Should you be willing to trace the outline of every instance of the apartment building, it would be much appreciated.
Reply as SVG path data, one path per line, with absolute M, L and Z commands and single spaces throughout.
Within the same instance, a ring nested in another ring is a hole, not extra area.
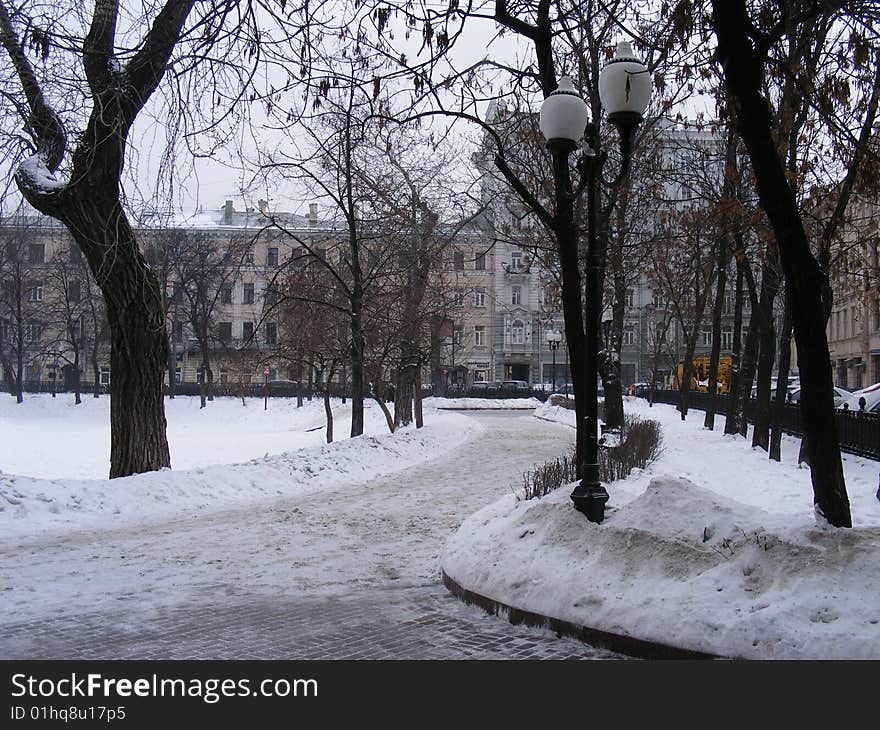
M 860 195 L 853 200 L 849 218 L 832 259 L 831 275 L 834 298 L 832 310 L 827 326 L 829 349 L 836 385 L 853 391 L 880 381 L 880 205 L 875 196 Z

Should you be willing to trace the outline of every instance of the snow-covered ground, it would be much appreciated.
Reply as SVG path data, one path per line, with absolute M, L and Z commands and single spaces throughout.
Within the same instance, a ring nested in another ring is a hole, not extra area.
M 182 514 L 253 505 L 344 482 L 391 473 L 454 449 L 481 427 L 463 415 L 430 412 L 429 429 L 405 428 L 395 435 L 389 434 L 382 411 L 372 403 L 365 408 L 365 437 L 348 439 L 350 407 L 334 400 L 334 444 L 326 445 L 323 404 L 316 400 L 297 409 L 295 399 L 271 398 L 266 411 L 262 401 L 219 398 L 201 410 L 197 397 L 180 397 L 165 401 L 172 469 L 108 481 L 109 399 L 85 399 L 79 407 L 70 400 L 37 394 L 18 406 L 12 398 L 0 398 L 0 443 L 5 444 L 0 460 L 0 535 L 19 538 L 81 529 L 115 529 L 131 524 L 175 517 Z
M 424 399 L 425 407 L 432 407 L 442 410 L 525 410 L 534 409 L 541 406 L 541 401 L 535 398 L 514 398 L 502 399 L 480 398 L 439 398 L 432 397 Z
M 316 401 L 296 410 L 295 401 L 272 399 L 266 412 L 260 400 L 219 399 L 202 412 L 195 397 L 166 402 L 173 469 L 107 481 L 108 399 L 72 406 L 69 398 L 29 397 L 22 406 L 0 397 L 0 542 L 0 606 L 7 621 L 140 604 L 194 602 L 230 594 L 291 594 L 432 579 L 443 540 L 457 524 L 442 561 L 445 571 L 465 587 L 508 604 L 609 631 L 730 656 L 753 657 L 880 658 L 880 504 L 875 497 L 880 464 L 848 455 L 844 461 L 855 529 L 832 529 L 815 520 L 808 470 L 796 467 L 797 440 L 785 438 L 781 465 L 738 438 L 704 430 L 700 411 L 682 424 L 674 408 L 628 398 L 628 412 L 662 422 L 665 452 L 653 466 L 609 487 L 611 499 L 604 524 L 592 525 L 570 507 L 568 487 L 539 500 L 521 502 L 512 494 L 524 469 L 570 450 L 573 430 L 525 414 L 440 412 L 426 401 L 426 427 L 389 434 L 377 406 L 367 407 L 367 436 L 348 440 L 348 407 L 335 403 L 337 442 L 324 445 L 322 405 Z M 574 412 L 543 405 L 533 415 L 571 425 Z
M 296 408 L 296 398 L 270 398 L 265 411 L 263 398 L 248 398 L 244 407 L 240 398 L 217 398 L 203 410 L 197 397 L 178 396 L 164 401 L 172 468 L 178 470 L 242 462 L 258 457 L 323 444 L 325 440 L 323 402 L 319 399 L 305 400 L 302 408 Z M 2 472 L 47 478 L 105 479 L 108 475 L 110 443 L 109 422 L 110 398 L 83 396 L 81 405 L 75 405 L 71 394 L 60 394 L 53 400 L 49 394 L 28 394 L 21 405 L 6 394 L 0 394 L 0 435 L 3 445 L 0 466 Z M 334 398 L 334 439 L 339 440 L 348 437 L 350 425 L 350 401 L 346 406 Z M 370 434 L 388 432 L 384 417 L 376 404 L 366 403 L 365 431 Z
M 781 463 L 773 462 L 743 439 L 723 435 L 723 418 L 717 419 L 714 433 L 702 428 L 703 412 L 693 411 L 684 423 L 672 406 L 656 405 L 651 409 L 643 399 L 627 399 L 627 411 L 662 423 L 664 450 L 660 459 L 641 472 L 607 486 L 611 496 L 603 525 L 591 524 L 571 507 L 568 486 L 540 500 L 520 501 L 511 494 L 473 515 L 449 541 L 442 563 L 445 571 L 462 586 L 508 605 L 611 632 L 728 656 L 756 658 L 880 658 L 880 502 L 877 497 L 879 463 L 844 454 L 844 468 L 855 528 L 834 530 L 814 514 L 809 470 L 796 465 L 798 440 L 785 436 Z M 570 413 L 543 406 L 534 415 L 569 422 Z

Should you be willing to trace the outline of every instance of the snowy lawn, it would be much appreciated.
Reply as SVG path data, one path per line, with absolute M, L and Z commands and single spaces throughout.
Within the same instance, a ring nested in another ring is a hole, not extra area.
M 365 408 L 365 436 L 348 439 L 350 406 L 334 400 L 335 443 L 326 445 L 323 404 L 317 399 L 297 410 L 295 399 L 271 398 L 265 411 L 262 400 L 218 399 L 201 410 L 197 396 L 166 399 L 167 430 L 173 469 L 109 481 L 109 398 L 85 398 L 80 406 L 74 406 L 71 397 L 36 395 L 17 406 L 11 397 L 0 398 L 0 443 L 5 444 L 0 459 L 0 533 L 7 537 L 35 537 L 41 533 L 91 528 L 111 528 L 183 515 L 191 512 L 239 507 L 278 499 L 297 493 L 394 472 L 456 448 L 481 426 L 459 414 L 445 414 L 428 409 L 425 429 L 408 428 L 390 435 L 381 410 L 373 403 Z
M 751 449 L 747 440 L 722 434 L 724 418 L 717 419 L 714 433 L 702 428 L 703 412 L 692 411 L 684 423 L 671 405 L 648 406 L 644 399 L 627 399 L 627 412 L 661 422 L 665 449 L 660 459 L 643 471 L 607 487 L 611 496 L 603 525 L 593 525 L 571 507 L 567 486 L 540 500 L 518 501 L 510 495 L 473 515 L 449 541 L 442 562 L 445 572 L 464 587 L 509 605 L 611 632 L 733 657 L 766 658 L 880 658 L 880 502 L 875 498 L 880 463 L 844 454 L 844 464 L 855 529 L 833 529 L 814 515 L 809 470 L 796 466 L 797 439 L 784 438 L 782 464 L 769 461 L 762 450 Z M 534 415 L 568 422 L 571 413 L 543 406 Z
M 534 409 L 541 406 L 541 401 L 535 398 L 514 398 L 502 399 L 480 398 L 442 398 L 430 397 L 423 400 L 425 407 L 432 407 L 443 410 L 525 410 Z

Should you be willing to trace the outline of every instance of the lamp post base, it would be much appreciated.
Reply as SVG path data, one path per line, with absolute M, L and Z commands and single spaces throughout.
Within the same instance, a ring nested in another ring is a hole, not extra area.
M 598 464 L 585 466 L 585 477 L 573 491 L 570 497 L 576 509 L 587 517 L 588 521 L 598 524 L 602 524 L 604 517 L 605 505 L 609 498 L 609 494 L 598 480 Z

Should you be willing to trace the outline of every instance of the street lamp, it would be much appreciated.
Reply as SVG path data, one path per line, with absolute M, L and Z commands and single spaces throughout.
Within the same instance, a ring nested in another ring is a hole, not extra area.
M 560 332 L 551 330 L 547 333 L 546 338 L 548 346 L 552 354 L 552 390 L 555 394 L 556 354 L 563 336 Z
M 635 57 L 628 41 L 617 44 L 616 54 L 601 71 L 598 82 L 600 100 L 608 115 L 608 121 L 617 128 L 620 138 L 621 170 L 611 182 L 604 179 L 602 171 L 607 155 L 600 147 L 598 131 L 594 122 L 588 122 L 588 107 L 576 91 L 569 76 L 560 79 L 558 88 L 545 98 L 541 109 L 540 126 L 553 161 L 557 208 L 553 227 L 558 241 L 563 279 L 579 287 L 580 276 L 577 261 L 577 229 L 573 220 L 573 202 L 586 187 L 587 195 L 588 249 L 586 275 L 586 325 L 580 334 L 566 321 L 571 361 L 579 359 L 585 382 L 583 390 L 586 433 L 583 445 L 584 462 L 581 481 L 571 495 L 574 506 L 592 522 L 601 523 L 609 495 L 599 480 L 598 457 L 598 417 L 597 394 L 599 331 L 602 295 L 598 277 L 604 267 L 604 251 L 599 250 L 596 221 L 599 183 L 613 188 L 628 175 L 635 131 L 650 100 L 651 84 L 647 68 Z M 576 150 L 582 136 L 586 144 L 576 163 L 581 182 L 575 192 L 572 187 L 568 163 L 568 156 Z M 584 347 L 580 347 L 572 335 L 585 335 Z M 570 300 L 566 312 L 575 311 L 575 304 Z M 580 306 L 580 291 L 569 296 L 577 296 L 576 307 Z

